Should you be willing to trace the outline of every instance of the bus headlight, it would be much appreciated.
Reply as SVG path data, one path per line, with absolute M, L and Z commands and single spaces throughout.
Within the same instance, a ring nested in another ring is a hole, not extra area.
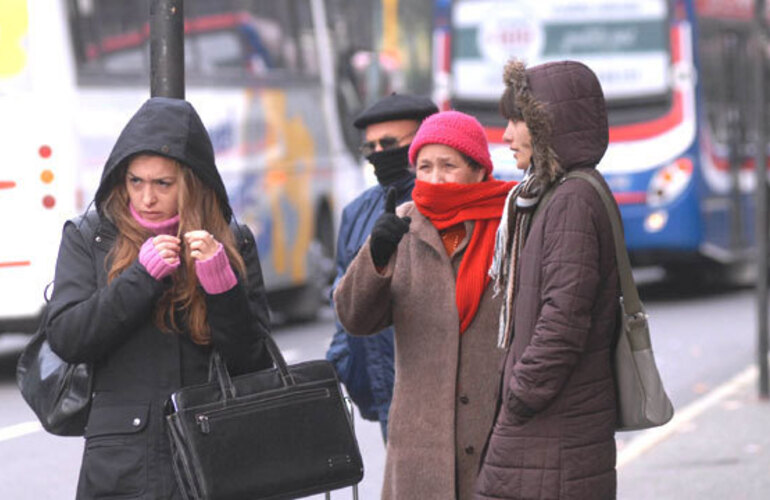
M 668 220 L 668 214 L 666 210 L 656 210 L 647 216 L 644 221 L 644 226 L 645 230 L 649 233 L 653 233 L 661 231 L 665 226 Z
M 672 201 L 682 194 L 692 178 L 693 167 L 691 159 L 683 157 L 659 169 L 652 178 L 648 186 L 647 199 L 648 205 L 653 208 L 662 206 Z

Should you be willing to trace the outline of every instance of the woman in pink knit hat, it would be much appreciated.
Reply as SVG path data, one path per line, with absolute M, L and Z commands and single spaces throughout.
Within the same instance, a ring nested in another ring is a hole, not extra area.
M 449 111 L 429 116 L 420 127 L 409 149 L 409 158 L 417 173 L 412 201 L 395 208 L 394 196 L 376 223 L 369 238 L 338 285 L 334 297 L 337 315 L 347 331 L 355 335 L 369 335 L 391 324 L 396 328 L 396 381 L 390 414 L 383 498 L 470 499 L 485 440 L 494 418 L 503 352 L 497 346 L 500 300 L 494 297 L 487 272 L 492 261 L 496 233 L 506 196 L 515 184 L 495 180 L 486 136 L 478 120 L 464 113 Z

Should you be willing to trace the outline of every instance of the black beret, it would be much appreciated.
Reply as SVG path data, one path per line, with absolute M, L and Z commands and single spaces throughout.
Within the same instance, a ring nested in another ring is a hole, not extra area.
M 418 96 L 406 94 L 396 94 L 395 92 L 390 95 L 382 98 L 360 113 L 355 119 L 353 123 L 355 127 L 362 129 L 371 124 L 395 120 L 412 119 L 417 121 L 421 121 L 428 116 L 438 112 L 437 106 L 429 99 Z

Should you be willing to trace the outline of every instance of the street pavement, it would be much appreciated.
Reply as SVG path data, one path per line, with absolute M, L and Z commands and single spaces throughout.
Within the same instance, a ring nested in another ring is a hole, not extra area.
M 739 294 L 707 301 L 706 306 L 713 318 L 696 328 L 703 340 L 702 345 L 688 338 L 669 345 L 664 336 L 656 344 L 656 356 L 664 378 L 676 399 L 688 401 L 676 406 L 675 418 L 665 426 L 641 432 L 618 433 L 618 500 L 712 499 L 737 500 L 770 499 L 770 402 L 758 400 L 757 371 L 754 367 L 743 369 L 750 357 L 732 363 L 714 364 L 708 354 L 715 349 L 722 362 L 736 353 L 740 332 L 747 328 L 746 324 L 722 325 L 718 320 L 730 313 L 734 322 L 746 317 L 751 305 L 750 297 Z M 40 432 L 27 433 L 24 428 L 34 417 L 20 399 L 13 378 L 15 362 L 0 356 L 0 440 L 3 455 L 11 457 L 0 474 L 0 500 L 59 499 L 73 498 L 82 445 L 80 438 L 60 438 Z M 379 499 L 385 455 L 378 424 L 361 420 L 357 411 L 356 430 L 365 463 L 366 476 L 359 486 L 359 499 Z M 323 315 L 321 322 L 281 330 L 276 337 L 289 363 L 322 357 L 330 338 L 317 332 L 331 329 L 331 313 Z M 708 313 L 692 310 L 688 303 L 681 301 L 665 307 L 655 306 L 656 331 L 677 331 L 676 317 L 705 317 Z M 710 390 L 697 399 L 685 398 L 697 380 Z M 350 487 L 333 492 L 333 500 L 351 498 Z M 14 339 L 7 335 L 0 339 L 0 346 Z M 711 374 L 715 385 L 728 380 L 715 388 L 704 374 Z M 724 334 L 733 341 L 721 343 Z M 17 351 L 26 339 L 18 339 Z M 698 299 L 697 308 L 703 307 L 704 301 Z M 323 495 L 315 495 L 312 500 L 323 499 Z M 750 341 L 743 348 L 752 350 Z M 693 355 L 694 346 L 702 350 Z M 41 475 L 34 471 L 49 471 Z
M 741 500 L 770 499 L 770 402 L 758 398 L 758 370 L 752 366 L 721 386 L 684 408 L 678 408 L 675 417 L 666 426 L 637 433 L 628 441 L 623 441 L 623 433 L 619 433 L 618 460 L 618 500 L 698 499 Z

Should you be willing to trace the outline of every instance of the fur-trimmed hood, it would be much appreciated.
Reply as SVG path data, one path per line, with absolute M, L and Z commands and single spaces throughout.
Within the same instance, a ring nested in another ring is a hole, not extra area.
M 529 128 L 533 143 L 533 173 L 539 187 L 545 187 L 569 170 L 582 167 L 595 167 L 604 155 L 608 144 L 608 124 L 605 102 L 600 83 L 593 71 L 583 64 L 575 61 L 551 62 L 528 68 L 521 62 L 512 59 L 505 67 L 503 81 L 515 97 L 515 105 L 520 111 Z

